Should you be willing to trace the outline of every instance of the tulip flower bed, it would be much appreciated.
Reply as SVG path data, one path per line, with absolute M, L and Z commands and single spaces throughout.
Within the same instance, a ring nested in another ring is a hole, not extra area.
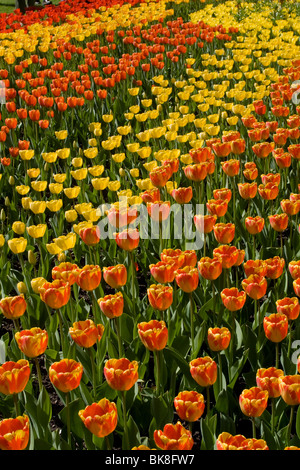
M 299 240 L 300 182 L 300 103 L 298 99 L 300 74 L 300 6 L 292 1 L 210 1 L 198 0 L 154 1 L 66 0 L 43 8 L 0 15 L 0 103 L 0 289 L 0 449 L 27 450 L 279 450 L 300 449 L 300 244 Z

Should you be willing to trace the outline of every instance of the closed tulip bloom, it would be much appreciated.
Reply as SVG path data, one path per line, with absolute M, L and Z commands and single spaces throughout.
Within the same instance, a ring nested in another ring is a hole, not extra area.
M 280 394 L 285 403 L 291 406 L 298 405 L 300 404 L 300 375 L 287 375 L 279 378 L 279 386 Z
M 265 222 L 263 218 L 259 216 L 251 217 L 250 216 L 245 219 L 245 225 L 247 230 L 251 235 L 255 235 L 259 233 L 263 230 Z
M 44 353 L 47 347 L 48 343 L 48 335 L 47 331 L 42 329 L 38 327 L 34 327 L 27 330 L 17 331 L 15 334 L 15 339 L 17 343 L 19 348 L 25 356 L 32 358 L 37 357 Z
M 201 386 L 204 387 L 210 386 L 214 384 L 217 378 L 217 364 L 213 359 L 208 356 L 203 356 L 205 357 L 200 357 L 195 359 L 190 362 L 190 372 L 195 381 Z
M 60 391 L 66 393 L 77 388 L 80 384 L 83 372 L 83 368 L 82 364 L 72 359 L 63 359 L 60 361 L 52 364 L 49 369 L 49 377 L 52 384 Z
M 151 202 L 147 203 L 147 209 L 148 213 L 153 220 L 157 222 L 161 222 L 165 220 L 169 217 L 170 211 L 170 201 L 158 201 L 154 202 Z
M 24 252 L 26 248 L 27 244 L 27 239 L 26 239 L 23 237 L 18 237 L 20 238 L 15 238 L 8 240 L 8 245 L 10 250 L 15 254 L 19 254 Z
M 200 393 L 196 391 L 181 391 L 174 399 L 174 406 L 177 413 L 181 420 L 189 422 L 194 422 L 198 420 L 202 415 L 204 411 L 205 407 L 204 396 Z
M 158 283 L 163 284 L 170 283 L 174 281 L 175 277 L 175 271 L 174 264 L 175 263 L 171 262 L 160 261 L 155 264 L 150 264 L 149 266 L 150 272 L 153 277 Z
M 191 432 L 183 427 L 179 421 L 175 424 L 166 424 L 162 430 L 155 430 L 153 435 L 155 443 L 158 448 L 166 451 L 177 450 L 191 450 L 194 444 Z
M 218 328 L 220 327 L 213 327 L 215 328 L 210 328 L 208 329 L 207 340 L 209 347 L 212 351 L 221 351 L 227 349 L 229 345 L 231 338 L 231 334 L 227 327 Z
M 151 182 L 155 187 L 160 188 L 164 187 L 169 179 L 171 178 L 173 173 L 171 165 L 163 165 L 155 168 L 149 173 L 149 177 Z
M 124 304 L 123 294 L 120 292 L 115 293 L 117 294 L 110 294 L 98 299 L 98 304 L 101 310 L 107 318 L 112 319 L 112 318 L 116 318 L 122 315 L 123 314 Z
M 294 261 L 290 261 L 288 267 L 290 273 L 293 279 L 295 280 L 299 278 L 300 278 L 300 260 L 292 260 Z
M 253 388 L 243 390 L 239 397 L 239 403 L 241 410 L 246 416 L 251 417 L 260 417 L 265 410 L 267 406 L 268 402 L 268 391 L 262 390 L 258 387 L 251 387 Z
M 103 267 L 103 277 L 106 283 L 111 287 L 117 289 L 125 285 L 127 281 L 127 271 L 126 267 L 122 264 L 117 264 L 119 265 L 107 267 Z
M 159 188 L 153 188 L 148 190 L 147 190 L 142 193 L 140 193 L 140 195 L 144 203 L 150 202 L 154 202 L 160 199 L 160 192 Z
M 281 177 L 280 173 L 269 173 L 267 174 L 262 174 L 261 177 L 262 183 L 265 185 L 269 183 L 275 184 L 275 185 L 279 186 Z
M 16 296 L 9 296 L 2 299 L 1 298 L 0 305 L 0 310 L 3 315 L 7 318 L 9 319 L 13 319 L 21 317 L 25 312 L 27 307 L 27 303 L 25 299 L 23 294 Z
M 300 297 L 300 278 L 297 279 L 293 281 L 293 286 L 295 294 L 299 297 Z
M 94 246 L 98 244 L 100 240 L 100 230 L 98 226 L 91 226 L 93 227 L 88 227 L 80 229 L 79 231 L 79 235 L 86 245 L 90 246 Z
M 185 204 L 190 202 L 193 196 L 193 191 L 191 186 L 187 187 L 183 187 L 175 189 L 172 190 L 171 194 L 175 201 L 179 204 Z
M 288 298 L 290 297 L 285 297 L 285 298 L 277 300 L 276 305 L 277 313 L 285 314 L 288 318 L 288 320 L 295 320 L 298 318 L 300 311 L 300 305 L 299 301 L 296 297 Z
M 170 286 L 166 286 L 162 284 L 152 284 L 147 290 L 148 298 L 151 306 L 156 310 L 163 311 L 168 309 L 172 305 L 173 299 L 173 288 Z
M 168 339 L 168 330 L 164 321 L 159 321 L 154 319 L 147 322 L 142 322 L 137 325 L 138 331 L 139 336 L 141 340 L 145 347 L 151 351 L 155 351 L 164 349 L 167 343 Z
M 137 361 L 131 361 L 126 358 L 121 358 L 119 359 L 109 359 L 105 364 L 104 368 L 104 372 L 105 378 L 108 384 L 112 389 L 122 391 L 126 391 L 130 389 L 135 384 L 138 379 L 138 365 Z
M 137 210 L 135 207 L 131 207 L 123 206 L 122 205 L 118 207 L 114 206 L 110 209 L 108 210 L 107 215 L 108 220 L 110 224 L 116 228 L 124 227 L 128 225 L 134 221 L 137 218 L 138 214 Z
M 265 158 L 273 151 L 275 146 L 274 142 L 263 142 L 255 144 L 252 147 L 252 149 L 255 155 L 260 158 Z
M 231 142 L 217 142 L 212 145 L 212 148 L 216 156 L 222 158 L 226 157 L 231 153 L 232 149 Z
M 10 450 L 15 451 L 22 450 L 26 449 L 29 441 L 30 429 L 29 419 L 27 415 L 25 415 L 12 418 L 4 419 L 0 421 L 0 450 Z
M 189 266 L 191 267 L 195 267 L 197 263 L 197 254 L 195 250 L 185 250 L 184 252 L 183 250 L 184 260 L 184 261 L 181 267 Z
M 216 199 L 210 199 L 212 200 L 208 200 L 206 204 L 208 210 L 211 215 L 216 215 L 217 217 L 221 217 L 225 215 L 227 211 L 228 207 L 228 205 L 227 201 L 220 199 L 214 200 Z
M 266 294 L 267 286 L 267 280 L 262 276 L 258 274 L 253 274 L 248 277 L 248 278 L 243 280 L 242 282 L 242 286 L 248 296 L 253 299 L 257 300 L 261 298 Z
M 257 274 L 261 276 L 265 277 L 267 272 L 267 267 L 265 261 L 260 259 L 252 260 L 250 259 L 243 264 L 243 266 L 246 276 L 248 277 L 253 274 Z
M 290 216 L 293 216 L 299 213 L 300 209 L 300 200 L 292 201 L 289 199 L 283 199 L 285 200 L 281 200 L 280 204 L 282 209 L 284 212 L 285 213 Z
M 284 376 L 283 370 L 272 367 L 267 368 L 261 368 L 257 370 L 256 375 L 256 382 L 258 387 L 262 390 L 266 390 L 268 393 L 270 398 L 276 398 L 280 396 L 279 383 L 279 378 Z
M 246 293 L 243 291 L 238 291 L 238 289 L 233 287 L 234 288 L 226 288 L 222 290 L 221 294 L 221 298 L 224 305 L 229 311 L 236 311 L 242 309 L 246 301 Z
M 231 223 L 216 223 L 213 228 L 215 237 L 219 244 L 229 244 L 234 239 L 235 233 L 235 224 Z
M 211 232 L 217 220 L 217 216 L 215 215 L 195 215 L 194 218 L 194 222 L 197 230 L 201 233 L 202 233 L 206 234 Z
M 264 316 L 263 325 L 266 337 L 271 341 L 276 343 L 280 342 L 287 336 L 288 330 L 288 317 L 284 314 L 279 313 L 275 313 L 268 316 Z
M 275 159 L 276 163 L 280 169 L 289 168 L 291 165 L 291 161 L 292 157 L 290 153 L 286 152 L 282 152 L 284 153 L 273 155 Z
M 13 361 L 8 361 L 1 365 L 0 366 L 0 393 L 5 395 L 18 394 L 24 390 L 28 382 L 31 373 L 29 363 L 26 359 L 21 359 L 15 362 Z
M 160 255 L 162 261 L 166 262 L 173 263 L 174 267 L 179 268 L 183 266 L 185 260 L 185 256 L 181 249 L 164 249 Z
M 266 277 L 272 279 L 276 279 L 280 277 L 282 275 L 285 264 L 285 260 L 284 259 L 279 257 L 280 256 L 275 256 L 275 257 L 268 259 L 264 260 L 264 261 L 266 268 Z
M 228 269 L 230 268 L 236 263 L 239 253 L 238 249 L 234 246 L 225 245 L 221 245 L 219 246 L 213 250 L 213 253 L 214 257 L 219 257 L 222 263 L 222 268 L 224 269 Z
M 76 264 L 69 262 L 62 262 L 57 266 L 53 267 L 52 272 L 52 276 L 53 280 L 58 279 L 60 279 L 64 281 L 64 282 L 68 282 L 71 286 L 76 283 L 77 278 L 79 273 L 80 273 L 80 269 Z
M 252 199 L 256 196 L 257 192 L 257 183 L 253 182 L 254 183 L 240 183 L 238 184 L 238 188 L 240 196 L 244 199 Z
M 213 190 L 213 195 L 214 199 L 219 200 L 217 199 L 225 200 L 228 204 L 230 201 L 232 196 L 232 192 L 230 189 L 226 188 L 220 188 L 222 189 L 217 189 Z
M 222 262 L 219 257 L 212 258 L 206 257 L 202 257 L 198 263 L 198 269 L 201 276 L 208 280 L 212 281 L 216 279 L 221 275 L 222 271 Z
M 255 180 L 258 176 L 258 170 L 256 164 L 253 162 L 247 162 L 244 167 L 243 174 L 246 179 L 251 181 Z
M 270 215 L 269 218 L 270 224 L 271 226 L 275 231 L 282 232 L 287 229 L 288 223 L 288 214 L 284 213 L 280 213 L 282 214 L 278 214 Z
M 51 308 L 54 309 L 59 309 L 68 303 L 70 296 L 70 286 L 68 282 L 65 282 L 59 279 L 55 279 L 52 283 L 48 282 L 45 283 L 40 286 L 39 289 L 40 296 L 43 302 Z
M 235 176 L 239 174 L 240 167 L 240 163 L 239 160 L 233 159 L 231 159 L 220 163 L 224 172 L 227 176 L 231 177 Z
M 78 321 L 73 323 L 72 327 L 69 328 L 69 333 L 73 341 L 79 346 L 85 348 L 90 348 L 99 341 L 100 341 L 103 335 L 104 331 L 104 326 L 101 324 L 96 325 L 91 319 L 85 319 L 87 320 Z
M 259 193 L 262 198 L 266 200 L 275 200 L 279 193 L 279 186 L 273 183 L 268 183 L 264 185 L 263 184 L 259 185 L 258 190 Z
M 91 433 L 99 438 L 102 438 L 112 433 L 115 429 L 117 425 L 118 420 L 118 416 L 116 404 L 112 402 L 105 398 L 102 398 L 99 402 L 88 405 L 84 410 L 80 410 L 78 414 L 84 425 Z
M 86 291 L 91 291 L 97 288 L 99 285 L 101 281 L 101 270 L 99 266 L 97 265 L 85 265 L 81 270 L 77 278 L 77 283 L 80 287 L 82 289 Z
M 118 246 L 122 249 L 126 251 L 132 251 L 138 247 L 139 243 L 140 236 L 139 235 L 139 231 L 136 229 L 126 229 L 121 232 L 115 234 L 115 239 Z
M 202 163 L 187 165 L 184 169 L 185 176 L 190 180 L 195 182 L 199 182 L 203 180 L 207 177 L 208 167 L 207 162 L 202 162 Z
M 199 276 L 197 268 L 195 268 L 188 266 L 183 267 L 185 268 L 181 268 L 176 271 L 175 275 L 175 279 L 177 284 L 184 292 L 189 293 L 193 292 L 198 286 L 199 282 Z
M 236 262 L 235 262 L 233 266 L 239 266 L 243 263 L 245 256 L 245 250 L 241 249 L 238 249 L 238 257 Z

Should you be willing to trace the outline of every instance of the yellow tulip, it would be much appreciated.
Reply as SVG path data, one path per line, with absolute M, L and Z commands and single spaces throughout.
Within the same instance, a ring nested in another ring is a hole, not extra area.
M 32 181 L 31 184 L 32 189 L 33 189 L 38 192 L 41 192 L 46 190 L 47 186 L 47 181 Z
M 101 191 L 107 188 L 107 187 L 109 183 L 110 179 L 109 177 L 106 177 L 102 178 L 95 178 L 91 180 L 93 188 L 96 190 L 100 190 Z
M 23 237 L 18 237 L 20 238 L 15 238 L 8 240 L 8 245 L 10 250 L 15 254 L 19 254 L 24 252 L 26 248 L 27 244 L 27 240 Z
M 56 152 L 49 152 L 45 153 L 42 153 L 42 156 L 44 160 L 45 161 L 49 163 L 52 163 L 56 161 L 58 156 Z
M 44 201 L 31 201 L 29 205 L 30 210 L 35 214 L 41 214 L 45 212 L 46 208 L 46 202 Z
M 23 197 L 21 201 L 22 205 L 22 206 L 25 210 L 29 210 L 30 208 L 30 204 L 32 201 L 33 200 L 29 197 Z
M 15 221 L 12 225 L 12 229 L 16 234 L 20 235 L 24 234 L 26 228 L 25 223 L 24 223 L 20 221 Z
M 69 210 L 65 212 L 65 217 L 67 221 L 68 222 L 72 223 L 77 219 L 78 215 L 77 211 L 73 209 Z
M 72 232 L 68 233 L 70 234 L 60 236 L 57 238 L 56 238 L 53 240 L 54 242 L 60 249 L 64 251 L 74 248 L 76 241 L 76 234 Z
M 70 148 L 61 148 L 63 149 L 59 149 L 56 151 L 59 158 L 62 159 L 67 159 L 70 155 Z
M 104 165 L 94 165 L 96 166 L 89 167 L 88 170 L 91 175 L 95 177 L 101 176 L 101 175 L 104 171 Z
M 75 157 L 74 159 L 73 157 L 71 164 L 72 162 L 72 165 L 76 168 L 81 168 L 83 164 L 83 159 L 80 157 Z
M 56 212 L 60 210 L 63 205 L 63 200 L 61 199 L 56 199 L 58 200 L 54 200 L 46 201 L 46 205 L 47 209 L 48 209 L 52 212 Z
M 38 177 L 40 174 L 40 169 L 38 168 L 32 168 L 27 170 L 27 174 L 29 177 L 33 179 Z
M 30 191 L 30 187 L 26 185 L 18 185 L 20 186 L 16 186 L 16 188 L 15 188 L 17 192 L 21 195 L 25 195 L 26 194 Z
M 39 294 L 39 289 L 43 284 L 47 282 L 45 278 L 41 277 L 36 277 L 38 278 L 33 278 L 31 281 L 31 286 L 34 293 Z
M 66 178 L 66 174 L 65 173 L 63 174 L 57 174 L 53 175 L 53 177 L 56 183 L 62 183 L 64 182 Z
M 125 153 L 120 153 L 112 155 L 112 159 L 117 163 L 119 163 L 123 162 L 123 161 L 126 157 Z
M 62 249 L 55 243 L 47 243 L 46 246 L 47 251 L 52 255 L 56 255 L 60 253 L 61 253 Z
M 70 173 L 72 177 L 76 180 L 80 181 L 86 178 L 88 172 L 87 168 L 82 168 L 75 170 L 71 170 Z
M 26 227 L 27 232 L 31 237 L 36 238 L 42 238 L 46 232 L 47 226 L 46 224 L 39 224 L 37 225 L 32 225 L 28 227 Z
M 19 150 L 19 154 L 22 160 L 26 161 L 31 160 L 34 156 L 34 150 L 29 149 L 27 150 Z
M 98 149 L 95 147 L 90 147 L 92 148 L 85 149 L 83 152 L 86 157 L 90 159 L 94 159 L 98 154 Z
M 78 186 L 74 186 L 74 187 L 65 188 L 64 191 L 64 193 L 68 199 L 72 199 L 77 198 L 81 190 L 82 189 Z
M 116 180 L 117 181 L 110 181 L 108 184 L 108 189 L 111 191 L 117 191 L 120 187 L 121 186 L 120 181 Z
M 5 243 L 5 239 L 3 235 L 4 234 L 0 234 L 0 248 L 2 248 L 3 247 Z

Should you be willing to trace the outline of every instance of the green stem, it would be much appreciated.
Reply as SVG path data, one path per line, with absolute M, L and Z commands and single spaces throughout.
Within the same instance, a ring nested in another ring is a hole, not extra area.
M 71 435 L 70 410 L 69 404 L 70 402 L 70 395 L 68 391 L 66 394 L 66 404 L 67 422 L 67 435 L 68 443 L 71 449 Z
M 277 370 L 279 366 L 279 344 L 277 341 L 276 346 L 276 351 L 275 366 Z
M 275 427 L 275 397 L 271 398 L 271 432 L 274 436 Z
M 18 398 L 18 394 L 14 393 L 13 395 L 15 410 L 16 416 L 17 418 L 20 414 L 19 405 Z
M 129 450 L 128 434 L 127 421 L 126 401 L 126 391 L 123 391 L 121 392 L 122 396 L 123 415 L 124 427 L 124 449 L 122 450 Z
M 253 417 L 251 417 L 252 425 L 252 436 L 255 440 L 256 438 L 256 433 L 255 418 Z
M 193 357 L 194 351 L 195 353 L 194 340 L 194 309 L 192 293 L 189 294 L 190 300 L 190 319 L 191 337 L 191 357 Z
M 210 393 L 209 386 L 207 386 L 206 389 L 206 398 L 207 396 L 206 405 L 206 415 L 207 419 L 209 418 L 210 410 Z
M 286 447 L 288 447 L 291 434 L 291 430 L 293 418 L 294 410 L 294 405 L 291 406 L 290 414 L 290 418 L 286 434 Z
M 160 354 L 158 350 L 154 350 L 154 353 L 156 365 L 156 396 L 159 397 L 160 395 L 160 388 L 161 383 L 160 376 Z
M 93 393 L 93 398 L 96 399 L 96 377 L 95 364 L 92 352 L 92 347 L 88 348 L 88 353 L 90 357 L 91 366 L 92 370 L 92 375 Z
M 114 322 L 117 335 L 118 343 L 119 358 L 123 357 L 123 352 L 121 336 L 120 331 L 120 327 L 119 318 L 114 318 Z
M 36 368 L 38 378 L 39 388 L 40 393 L 42 390 L 42 378 L 39 362 L 37 357 L 35 357 L 34 360 Z
M 289 321 L 289 331 L 288 348 L 287 357 L 290 358 L 291 347 L 292 333 L 292 323 L 293 322 Z

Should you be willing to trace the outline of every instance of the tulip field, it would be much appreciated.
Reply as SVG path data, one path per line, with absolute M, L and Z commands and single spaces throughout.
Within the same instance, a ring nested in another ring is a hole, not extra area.
M 300 3 L 289 0 L 63 0 L 54 4 L 29 6 L 25 12 L 0 10 L 0 450 L 96 450 L 120 452 L 127 450 L 169 451 L 234 450 L 300 450 Z

